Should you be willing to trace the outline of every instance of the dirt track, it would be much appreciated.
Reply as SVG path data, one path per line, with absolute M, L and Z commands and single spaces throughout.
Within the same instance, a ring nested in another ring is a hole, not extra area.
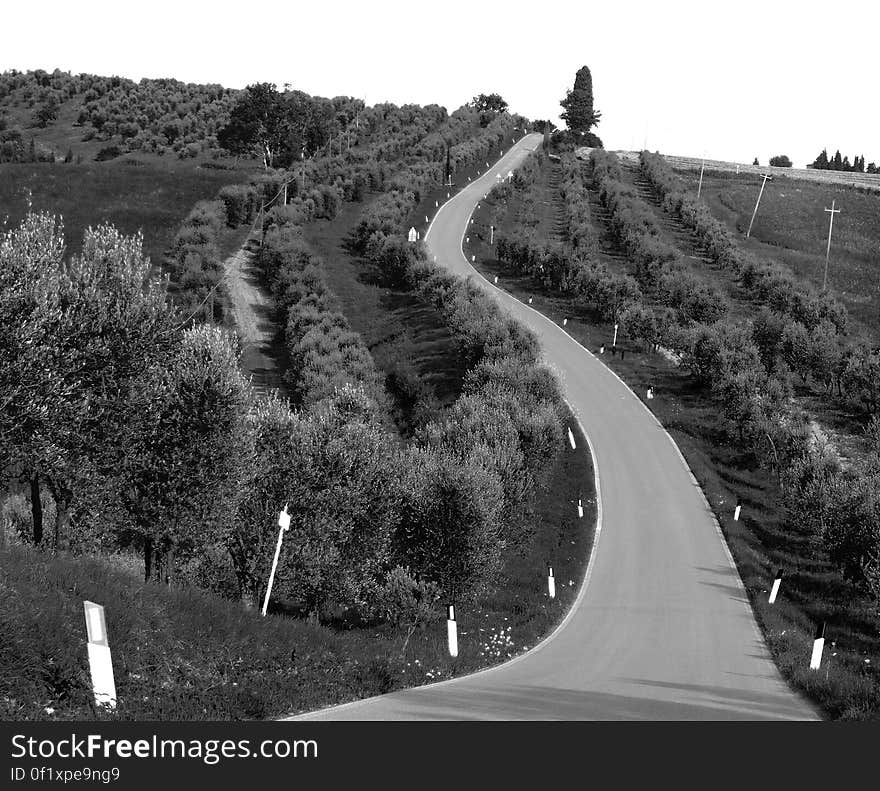
M 249 238 L 242 247 L 224 262 L 226 272 L 225 279 L 236 329 L 242 345 L 241 367 L 252 376 L 255 389 L 264 392 L 270 388 L 283 389 L 276 332 L 272 314 L 273 306 L 271 298 L 264 290 L 259 281 L 258 273 L 253 263 L 253 254 L 258 243 Z

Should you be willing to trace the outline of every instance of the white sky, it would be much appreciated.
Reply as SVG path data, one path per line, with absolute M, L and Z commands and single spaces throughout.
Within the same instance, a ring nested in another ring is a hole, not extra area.
M 173 77 L 189 82 L 212 82 L 235 88 L 263 80 L 324 96 L 353 95 L 376 101 L 439 103 L 452 110 L 481 92 L 499 92 L 517 113 L 558 122 L 559 104 L 580 65 L 588 65 L 593 73 L 595 107 L 604 114 L 597 131 L 608 149 L 648 148 L 666 153 L 765 163 L 772 154 L 788 154 L 798 167 L 813 159 L 823 147 L 880 162 L 880 108 L 875 91 L 877 35 L 880 30 L 880 3 L 846 0 L 830 3 L 735 0 L 721 4 L 680 0 L 650 3 L 621 0 L 528 3 L 445 0 L 367 0 L 355 3 L 335 1 L 197 2 L 155 0 L 139 3 L 45 0 L 39 4 L 5 3 L 0 20 L 0 70 L 41 68 L 131 77 Z

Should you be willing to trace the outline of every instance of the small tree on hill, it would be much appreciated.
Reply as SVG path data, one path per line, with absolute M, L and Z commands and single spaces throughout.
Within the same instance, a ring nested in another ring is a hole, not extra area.
M 754 165 L 752 166 L 758 166 L 760 165 L 759 161 L 757 157 L 755 157 L 755 158 L 752 164 Z
M 290 133 L 286 102 L 273 83 L 258 83 L 248 87 L 231 113 L 228 125 L 218 132 L 218 142 L 222 147 L 235 154 L 257 153 L 262 157 L 265 169 L 271 168 L 288 140 Z
M 588 133 L 590 129 L 598 124 L 601 114 L 594 110 L 591 72 L 587 66 L 583 66 L 576 74 L 573 90 L 568 90 L 565 97 L 560 103 L 564 110 L 560 117 L 565 121 L 568 127 L 573 133 L 580 135 Z
M 827 153 L 827 149 L 823 149 L 821 153 L 817 157 L 812 164 L 813 169 L 820 169 L 827 170 L 829 167 L 829 158 Z
M 508 107 L 508 103 L 497 93 L 490 94 L 480 94 L 472 99 L 471 106 L 475 108 L 479 113 L 481 126 L 485 127 L 498 114 L 507 111 Z
M 778 155 L 770 158 L 769 162 L 770 166 L 777 167 L 792 167 L 792 163 L 790 159 L 787 155 Z

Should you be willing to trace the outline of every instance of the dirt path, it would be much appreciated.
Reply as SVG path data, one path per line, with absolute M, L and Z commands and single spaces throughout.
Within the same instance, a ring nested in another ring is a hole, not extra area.
M 265 291 L 259 281 L 259 274 L 253 262 L 253 256 L 258 243 L 253 239 L 248 239 L 242 247 L 225 261 L 226 277 L 226 286 L 230 299 L 232 315 L 242 347 L 241 365 L 244 371 L 252 376 L 255 390 L 265 393 L 271 388 L 286 392 L 281 377 L 284 369 L 282 347 L 273 318 L 273 305 L 271 297 Z

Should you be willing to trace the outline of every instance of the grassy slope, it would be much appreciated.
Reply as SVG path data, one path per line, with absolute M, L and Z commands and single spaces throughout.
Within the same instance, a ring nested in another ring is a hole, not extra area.
M 718 287 L 724 294 L 729 306 L 728 319 L 735 321 L 753 319 L 760 308 L 751 298 L 751 294 L 739 284 L 734 274 L 711 263 L 696 243 L 696 239 L 680 222 L 663 211 L 660 201 L 635 164 L 625 162 L 622 170 L 625 178 L 654 212 L 666 241 L 680 250 L 695 276 Z M 847 400 L 829 396 L 821 384 L 794 377 L 792 384 L 796 401 L 819 425 L 842 455 L 851 458 L 865 453 L 865 438 L 863 434 L 864 413 Z M 788 260 L 786 248 L 743 239 L 745 233 L 739 233 L 739 242 L 765 260 L 778 262 L 790 266 L 795 274 L 800 277 L 804 274 Z M 811 210 L 804 200 L 797 198 L 784 206 L 802 226 Z M 870 202 L 862 210 L 867 213 L 871 205 L 880 209 L 880 196 L 841 187 L 844 191 L 854 192 Z M 857 320 L 850 332 L 856 336 L 872 337 L 869 328 Z M 795 234 L 789 241 L 806 249 L 812 244 Z M 814 189 L 827 189 L 825 185 L 808 182 L 795 182 Z M 848 246 L 853 238 L 844 228 L 843 243 Z M 785 195 L 790 195 L 793 183 L 788 180 Z M 731 228 L 736 231 L 737 220 L 730 216 Z M 768 218 L 764 222 L 768 224 L 780 218 Z M 864 246 L 868 243 L 860 238 L 857 245 Z M 746 229 L 751 213 L 745 217 Z M 880 236 L 880 221 L 875 229 Z M 760 224 L 756 220 L 753 235 Z M 768 181 L 765 197 L 770 188 Z
M 348 234 L 363 212 L 365 204 L 344 204 L 340 214 L 333 221 L 319 220 L 305 227 L 305 235 L 312 248 L 325 260 L 324 277 L 337 302 L 339 310 L 345 315 L 353 329 L 361 335 L 378 367 L 387 374 L 402 362 L 410 364 L 433 389 L 441 405 L 449 405 L 458 396 L 466 369 L 457 350 L 452 336 L 439 313 L 410 293 L 383 287 L 378 281 L 376 273 L 369 271 L 363 261 L 349 254 L 346 244 Z
M 496 663 L 525 650 L 560 621 L 574 599 L 590 553 L 595 521 L 591 465 L 584 441 L 561 455 L 537 510 L 535 538 L 521 555 L 508 554 L 497 589 L 472 608 L 458 607 L 460 655 L 454 662 L 446 654 L 445 625 L 441 620 L 413 637 L 405 658 L 399 654 L 404 635 L 388 626 L 315 625 L 283 616 L 260 617 L 256 611 L 194 591 L 142 583 L 137 571 L 102 558 L 51 557 L 15 545 L 0 553 L 0 720 L 117 718 L 147 720 L 257 719 L 304 711 L 457 675 Z M 95 712 L 91 703 L 82 606 L 83 599 L 105 604 L 119 705 L 115 716 Z M 558 585 L 555 602 L 546 596 L 546 561 L 553 562 Z M 584 497 L 585 516 L 577 519 L 576 498 Z
M 760 258 L 786 264 L 799 277 L 821 288 L 830 215 L 823 210 L 835 201 L 841 213 L 835 216 L 828 279 L 829 288 L 846 306 L 851 315 L 861 326 L 853 329 L 877 343 L 880 338 L 880 279 L 877 275 L 877 241 L 880 237 L 880 194 L 846 186 L 786 179 L 767 182 L 749 241 L 741 238 L 740 243 Z M 762 180 L 754 174 L 704 173 L 702 193 L 714 215 L 742 237 L 747 229 Z M 696 191 L 698 176 L 689 171 L 678 171 L 679 175 L 688 187 Z
M 786 677 L 814 700 L 833 718 L 871 719 L 880 716 L 880 686 L 873 665 L 880 660 L 880 622 L 875 605 L 858 596 L 823 559 L 815 556 L 804 533 L 787 521 L 776 482 L 749 457 L 728 443 L 713 404 L 693 384 L 690 377 L 663 358 L 634 346 L 623 336 L 617 344 L 627 352 L 624 359 L 606 353 L 602 359 L 643 399 L 648 385 L 653 385 L 658 395 L 649 406 L 675 439 L 705 493 L 725 533 L 759 623 L 776 662 Z M 556 293 L 545 291 L 528 277 L 511 277 L 494 259 L 494 252 L 488 245 L 488 218 L 494 206 L 490 198 L 477 212 L 467 254 L 476 254 L 479 269 L 487 276 L 499 275 L 499 285 L 521 298 L 533 297 L 533 307 L 559 322 L 568 317 L 567 330 L 586 347 L 596 352 L 603 343 L 609 347 L 614 328 L 599 321 L 593 312 Z M 827 645 L 822 672 L 810 672 L 808 666 L 815 622 L 828 621 Z M 624 272 L 628 265 L 604 237 L 601 259 L 611 268 Z M 776 605 L 767 605 L 767 595 L 777 568 L 787 571 Z M 607 230 L 593 192 L 591 208 L 597 229 L 605 238 Z M 735 502 L 743 504 L 743 515 L 737 523 L 731 518 Z M 546 199 L 554 198 L 546 173 L 542 185 Z M 511 212 L 501 229 L 511 228 Z
M 214 198 L 221 187 L 227 184 L 241 182 L 245 177 L 240 170 L 205 169 L 186 161 L 126 157 L 117 160 L 76 164 L 0 164 L 0 215 L 14 228 L 27 211 L 28 193 L 35 210 L 45 210 L 62 216 L 69 253 L 77 253 L 80 249 L 85 228 L 107 221 L 127 234 L 143 230 L 145 251 L 154 264 L 160 263 L 183 219 L 198 200 Z

